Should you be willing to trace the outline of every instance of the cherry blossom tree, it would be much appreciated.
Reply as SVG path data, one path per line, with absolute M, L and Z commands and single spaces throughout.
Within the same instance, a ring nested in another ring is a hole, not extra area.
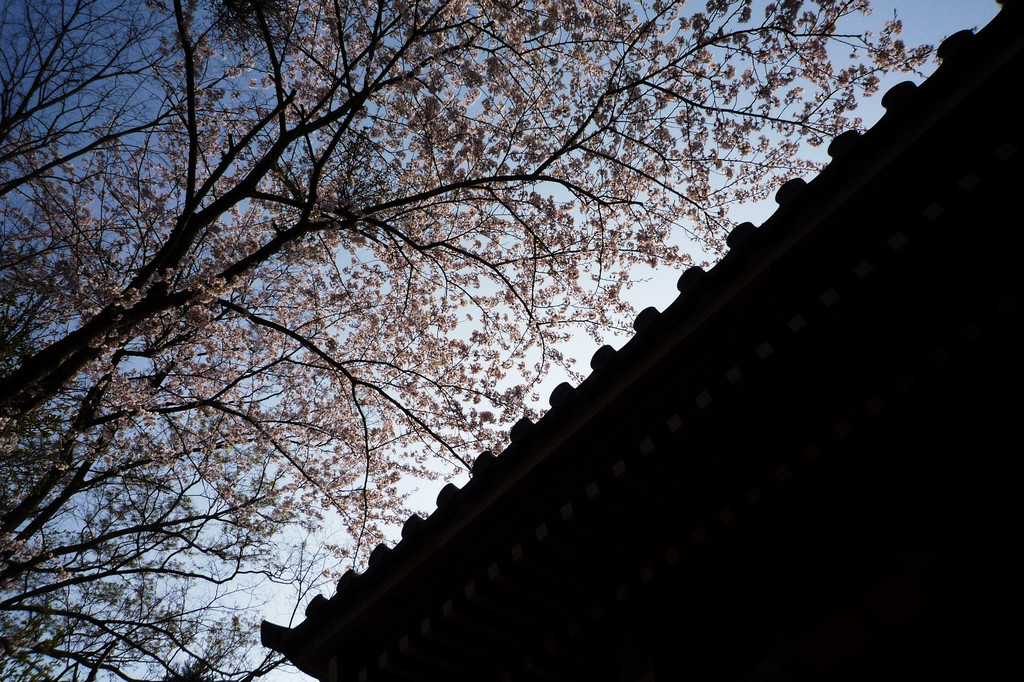
M 868 10 L 863 0 L 711 0 L 699 6 L 664 0 L 565 3 L 558 0 L 198 0 L 10 0 L 0 16 L 0 678 L 70 680 L 163 678 L 186 668 L 219 679 L 255 679 L 281 662 L 254 649 L 261 585 L 271 581 L 305 591 L 338 561 L 359 565 L 387 527 L 409 513 L 397 485 L 402 476 L 435 476 L 466 468 L 477 451 L 500 447 L 508 424 L 528 413 L 536 381 L 555 365 L 571 369 L 556 348 L 575 329 L 598 336 L 630 314 L 620 297 L 634 264 L 675 266 L 720 250 L 732 204 L 763 198 L 780 179 L 812 167 L 800 152 L 846 128 L 857 97 L 876 89 L 880 72 L 916 68 L 929 51 L 903 48 L 895 20 L 874 35 L 844 31 L 851 18 Z M 341 540 L 311 542 L 327 523 L 347 530 Z

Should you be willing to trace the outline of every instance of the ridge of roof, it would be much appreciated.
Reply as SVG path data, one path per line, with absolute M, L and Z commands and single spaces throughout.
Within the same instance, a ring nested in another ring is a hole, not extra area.
M 290 628 L 263 621 L 261 634 L 263 645 L 290 656 L 303 646 L 308 635 L 325 627 L 333 619 L 373 598 L 367 591 L 400 581 L 395 572 L 412 569 L 416 556 L 425 556 L 458 530 L 460 521 L 487 497 L 493 500 L 501 496 L 558 445 L 556 435 L 574 422 L 587 420 L 632 381 L 628 374 L 652 365 L 726 301 L 819 224 L 823 216 L 875 176 L 875 172 L 908 147 L 1024 45 L 1024 2 L 1001 0 L 1002 10 L 976 34 L 968 29 L 951 35 L 936 49 L 941 65 L 919 85 L 907 80 L 890 88 L 880 99 L 886 111 L 880 120 L 863 132 L 851 130 L 836 136 L 827 147 L 832 161 L 809 181 L 798 178 L 781 184 L 774 197 L 779 207 L 759 227 L 747 221 L 736 226 L 727 237 L 728 253 L 711 268 L 690 267 L 681 273 L 677 283 L 678 296 L 662 311 L 650 306 L 639 312 L 633 322 L 634 334 L 619 350 L 605 344 L 592 354 L 591 373 L 577 386 L 562 382 L 551 391 L 548 410 L 536 423 L 524 417 L 509 429 L 509 445 L 498 455 L 485 451 L 474 460 L 471 479 L 461 488 L 449 482 L 438 494 L 436 510 L 425 518 L 413 513 L 403 525 L 400 540 L 393 548 L 381 543 L 371 551 L 365 573 L 350 570 L 343 575 L 332 598 L 316 595 L 305 608 L 306 620 Z

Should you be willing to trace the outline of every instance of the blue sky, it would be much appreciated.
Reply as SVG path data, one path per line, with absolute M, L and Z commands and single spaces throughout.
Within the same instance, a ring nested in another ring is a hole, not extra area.
M 995 0 L 873 0 L 874 16 L 889 16 L 895 9 L 904 23 L 904 37 L 909 43 L 936 42 L 953 32 L 966 28 L 980 28 L 998 12 L 999 6 Z

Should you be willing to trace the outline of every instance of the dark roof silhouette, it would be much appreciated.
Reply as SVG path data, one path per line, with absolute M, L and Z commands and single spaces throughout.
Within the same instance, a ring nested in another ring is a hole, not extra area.
M 648 307 L 634 321 L 635 336 L 618 351 L 606 345 L 594 354 L 586 381 L 555 388 L 543 419 L 516 423 L 504 453 L 480 455 L 466 487 L 445 486 L 430 517 L 411 516 L 396 547 L 375 547 L 365 574 L 346 573 L 332 598 L 315 597 L 294 629 L 263 623 L 263 642 L 320 680 L 483 680 L 840 679 L 997 671 L 1019 645 L 1020 624 L 1009 630 L 996 623 L 1020 608 L 1021 456 L 1017 433 L 1021 418 L 1020 259 L 1012 237 L 1021 227 L 1023 120 L 1012 100 L 1024 90 L 1024 6 L 1009 1 L 980 33 L 959 32 L 942 43 L 940 68 L 920 86 L 902 82 L 883 96 L 884 117 L 864 133 L 844 132 L 828 148 L 833 161 L 812 181 L 789 181 L 777 191 L 778 210 L 762 225 L 740 224 L 728 237 L 729 254 L 707 272 L 691 267 L 678 279 L 679 296 L 664 312 Z

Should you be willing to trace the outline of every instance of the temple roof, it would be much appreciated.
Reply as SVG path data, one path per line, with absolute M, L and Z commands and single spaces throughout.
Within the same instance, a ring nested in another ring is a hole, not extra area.
M 973 427 L 936 433 L 951 441 L 989 443 L 1007 415 L 982 398 L 991 394 L 999 375 L 1020 377 L 1006 328 L 1014 326 L 1019 270 L 1005 242 L 1020 221 L 1016 200 L 1021 178 L 1022 117 L 1008 102 L 1024 89 L 1024 6 L 1009 2 L 978 35 L 965 31 L 950 36 L 937 51 L 942 65 L 920 85 L 904 81 L 883 95 L 884 117 L 864 133 L 849 131 L 835 138 L 828 148 L 832 161 L 811 181 L 790 180 L 776 192 L 777 210 L 761 225 L 739 224 L 728 237 L 728 254 L 708 271 L 690 267 L 678 279 L 679 296 L 663 311 L 647 307 L 634 320 L 635 335 L 619 350 L 606 345 L 593 354 L 590 375 L 577 387 L 562 383 L 550 394 L 550 410 L 536 423 L 523 419 L 510 430 L 510 445 L 498 455 L 480 454 L 467 485 L 443 487 L 433 514 L 408 518 L 398 545 L 375 547 L 364 573 L 346 572 L 331 599 L 318 596 L 306 607 L 305 620 L 292 628 L 263 623 L 263 643 L 319 679 L 429 679 L 396 663 L 421 638 L 460 652 L 470 635 L 437 634 L 436 623 L 464 617 L 463 631 L 486 627 L 482 611 L 544 634 L 523 650 L 539 651 L 580 629 L 579 618 L 555 609 L 557 626 L 526 621 L 562 591 L 589 590 L 591 597 L 564 597 L 588 605 L 601 593 L 617 604 L 620 589 L 634 592 L 699 548 L 753 536 L 761 521 L 744 522 L 806 471 L 816 487 L 852 470 L 823 462 L 868 447 L 891 456 L 919 443 L 942 446 L 912 420 L 952 414 L 947 404 L 932 412 L 931 400 L 956 404 L 953 391 L 970 391 L 976 406 L 961 406 L 965 420 L 989 425 L 987 436 Z M 480 671 L 419 647 L 421 658 L 452 679 L 479 679 Z M 893 501 L 876 515 L 902 515 L 905 510 Z M 510 653 L 529 672 L 528 654 Z

